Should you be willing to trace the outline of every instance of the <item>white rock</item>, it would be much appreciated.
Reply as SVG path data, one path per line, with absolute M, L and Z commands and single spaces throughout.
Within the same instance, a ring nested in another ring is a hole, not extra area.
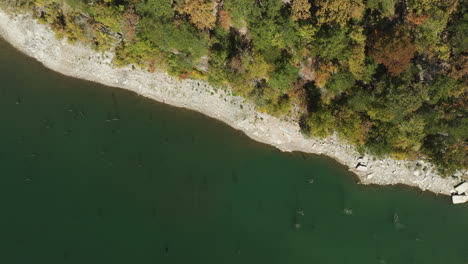
M 468 202 L 468 195 L 454 195 L 453 194 L 452 199 L 453 204 L 459 204 L 463 203 Z
M 365 166 L 367 166 L 368 161 L 368 157 L 359 157 L 357 160 L 357 162 Z
M 367 171 L 368 168 L 367 167 L 360 164 L 359 164 L 356 169 L 359 171 Z
M 462 194 L 468 191 L 468 182 L 465 182 L 461 184 L 456 187 L 455 188 L 455 189 L 458 194 Z

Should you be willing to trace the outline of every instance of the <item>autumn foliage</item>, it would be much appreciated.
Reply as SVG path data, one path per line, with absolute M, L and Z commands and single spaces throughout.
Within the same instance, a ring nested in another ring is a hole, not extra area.
M 311 15 L 310 11 L 311 5 L 308 0 L 294 0 L 291 7 L 292 9 L 292 17 L 295 21 L 303 19 L 307 19 L 311 17 Z
M 331 63 L 322 63 L 318 68 L 317 72 L 316 70 L 316 75 L 315 82 L 317 86 L 322 87 L 326 85 L 332 73 L 335 73 L 337 69 L 337 67 Z
M 385 65 L 389 73 L 394 76 L 398 76 L 402 72 L 410 65 L 411 60 L 414 56 L 416 50 L 415 46 L 407 35 L 399 34 L 394 34 L 390 35 L 381 33 L 379 34 L 375 34 L 370 50 L 370 54 L 374 59 L 378 63 Z
M 406 19 L 412 24 L 418 26 L 424 23 L 430 16 L 429 14 L 421 14 L 419 15 L 412 12 L 411 12 L 407 14 Z
M 135 38 L 136 31 L 136 27 L 139 21 L 140 17 L 137 13 L 136 15 L 134 8 L 130 8 L 130 9 L 123 13 L 124 23 L 123 31 L 124 37 L 124 39 L 128 42 L 133 42 Z
M 351 19 L 360 19 L 363 15 L 365 8 L 364 4 L 360 1 L 348 0 L 324 0 L 322 1 L 318 1 L 319 8 L 316 14 L 319 24 L 335 23 L 340 25 L 344 25 Z
M 229 13 L 225 10 L 223 9 L 219 11 L 218 18 L 218 22 L 221 27 L 226 30 L 227 30 L 230 28 L 231 24 L 231 17 Z
M 180 13 L 188 15 L 190 20 L 197 28 L 202 30 L 205 29 L 213 29 L 214 25 L 215 25 L 216 19 L 213 8 L 213 1 L 197 0 L 183 0 L 177 3 L 176 8 Z

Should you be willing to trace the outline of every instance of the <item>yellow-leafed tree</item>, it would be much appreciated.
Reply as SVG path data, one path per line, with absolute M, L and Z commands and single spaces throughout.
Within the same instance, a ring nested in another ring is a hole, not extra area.
M 292 9 L 292 17 L 295 21 L 303 19 L 303 20 L 307 19 L 311 17 L 311 15 L 310 11 L 311 5 L 308 0 L 294 0 L 291 7 Z
M 176 4 L 176 9 L 179 13 L 188 15 L 189 18 L 192 24 L 196 26 L 199 30 L 209 29 L 213 29 L 216 21 L 216 17 L 213 9 L 214 5 L 212 1 L 198 0 L 179 0 Z

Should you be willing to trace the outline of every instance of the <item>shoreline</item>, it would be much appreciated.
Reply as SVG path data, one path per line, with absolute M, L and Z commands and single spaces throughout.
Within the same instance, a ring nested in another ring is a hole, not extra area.
M 455 187 L 462 180 L 451 177 L 442 178 L 431 164 L 426 161 L 401 161 L 388 158 L 380 159 L 367 154 L 363 160 L 354 147 L 341 141 L 335 136 L 331 136 L 325 139 L 305 138 L 302 134 L 298 124 L 281 120 L 277 118 L 256 111 L 253 103 L 248 102 L 239 96 L 235 96 L 228 90 L 217 89 L 202 81 L 192 80 L 179 80 L 161 71 L 151 73 L 141 69 L 134 70 L 129 66 L 118 68 L 112 64 L 113 54 L 109 52 L 99 53 L 79 43 L 71 45 L 65 40 L 57 40 L 53 31 L 47 25 L 42 25 L 27 15 L 10 16 L 0 8 L 0 36 L 21 52 L 41 62 L 45 67 L 65 75 L 131 91 L 159 102 L 196 111 L 213 118 L 217 119 L 242 132 L 252 139 L 275 147 L 286 152 L 297 151 L 328 156 L 346 167 L 358 177 L 361 184 L 384 185 L 404 184 L 439 194 L 450 195 Z M 357 166 L 363 163 L 367 166 Z

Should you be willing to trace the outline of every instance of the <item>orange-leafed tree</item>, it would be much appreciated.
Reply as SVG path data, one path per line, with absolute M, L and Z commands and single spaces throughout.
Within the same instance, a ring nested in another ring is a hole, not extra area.
M 315 77 L 315 82 L 318 87 L 324 87 L 327 83 L 332 73 L 334 73 L 337 71 L 337 67 L 330 62 L 328 63 L 321 63 L 316 72 Z
M 424 23 L 430 16 L 429 14 L 417 14 L 413 12 L 411 12 L 406 15 L 406 19 L 413 25 L 418 26 Z
M 141 17 L 137 14 L 132 5 L 132 7 L 125 12 L 123 14 L 124 21 L 123 33 L 125 41 L 130 43 L 134 42 L 136 33 L 136 27 Z
M 227 30 L 230 28 L 231 24 L 231 17 L 228 11 L 227 11 L 223 9 L 219 11 L 218 16 L 218 22 L 221 27 L 226 30 Z
M 410 64 L 411 60 L 414 56 L 416 49 L 414 44 L 407 35 L 400 33 L 390 34 L 381 32 L 383 34 L 376 33 L 371 41 L 370 49 L 369 52 L 376 62 L 385 65 L 389 73 L 393 76 L 397 76 L 407 68 Z

